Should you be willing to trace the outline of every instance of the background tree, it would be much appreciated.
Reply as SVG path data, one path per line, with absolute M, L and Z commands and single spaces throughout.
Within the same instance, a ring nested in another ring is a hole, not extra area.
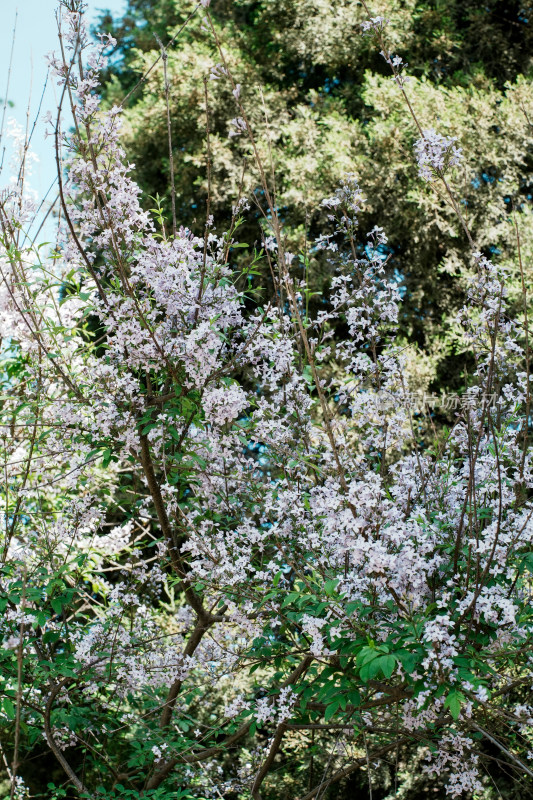
M 408 155 L 420 132 L 403 115 L 402 101 L 390 80 L 390 69 L 360 26 L 365 12 L 356 0 L 325 2 L 318 0 L 234 2 L 213 2 L 212 17 L 236 80 L 242 85 L 242 98 L 260 150 L 275 170 L 278 203 L 291 249 L 305 249 L 304 238 L 312 240 L 325 219 L 320 204 L 345 172 L 354 172 L 364 186 L 367 200 L 361 219 L 366 227 L 383 224 L 389 234 L 388 269 L 403 291 L 402 331 L 407 341 L 425 355 L 417 367 L 434 393 L 464 388 L 465 359 L 456 352 L 452 321 L 463 299 L 467 249 L 454 212 L 443 198 L 419 181 L 417 169 Z M 457 136 L 465 157 L 459 176 L 460 202 L 479 246 L 505 263 L 515 248 L 515 233 L 510 210 L 522 211 L 521 232 L 525 249 L 530 247 L 530 224 L 533 97 L 530 82 L 533 51 L 530 7 L 518 2 L 449 2 L 409 0 L 401 3 L 382 0 L 373 10 L 388 19 L 389 46 L 409 64 L 409 96 L 423 128 L 437 125 L 443 134 Z M 202 7 L 168 50 L 168 67 L 174 164 L 179 219 L 199 231 L 203 224 L 207 191 L 204 79 L 221 59 L 202 20 Z M 121 21 L 104 15 L 103 22 L 118 40 L 105 91 L 108 104 L 122 100 L 158 54 L 159 42 L 170 42 L 196 5 L 180 0 L 131 0 Z M 247 139 L 239 135 L 231 120 L 239 116 L 227 81 L 208 80 L 208 96 L 211 139 L 211 211 L 223 226 L 243 178 L 243 158 L 248 157 L 244 178 L 245 189 L 261 198 L 261 187 Z M 162 64 L 128 100 L 124 142 L 146 194 L 163 196 L 169 210 L 168 180 L 169 168 Z M 310 286 L 319 296 L 328 291 L 328 271 L 323 259 L 308 246 Z M 240 234 L 244 241 L 259 241 L 254 223 Z

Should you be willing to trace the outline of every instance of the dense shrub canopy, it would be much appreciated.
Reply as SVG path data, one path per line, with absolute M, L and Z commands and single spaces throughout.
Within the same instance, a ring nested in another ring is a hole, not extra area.
M 532 621 L 533 528 L 529 304 L 530 211 L 527 196 L 532 92 L 526 75 L 515 72 L 530 33 L 524 11 L 509 4 L 431 6 L 409 3 L 376 9 L 345 4 L 239 4 L 201 5 L 169 48 L 190 8 L 130 2 L 137 30 L 125 18 L 120 45 L 109 35 L 91 43 L 77 2 L 61 3 L 59 55 L 50 59 L 61 99 L 50 124 L 57 150 L 60 211 L 54 250 L 32 244 L 30 230 L 38 210 L 27 183 L 31 177 L 24 134 L 18 137 L 20 163 L 0 200 L 1 451 L 3 468 L 0 585 L 0 739 L 6 797 L 257 800 L 368 797 L 417 799 L 430 793 L 480 800 L 527 797 L 533 784 Z M 494 64 L 476 35 L 484 28 L 502 52 Z M 128 112 L 120 105 L 142 71 L 150 70 Z M 442 392 L 438 413 L 423 394 L 430 386 Z M 150 50 L 153 30 L 161 40 L 162 58 Z M 412 47 L 414 66 L 407 69 L 399 53 Z M 516 10 L 517 31 L 500 23 Z

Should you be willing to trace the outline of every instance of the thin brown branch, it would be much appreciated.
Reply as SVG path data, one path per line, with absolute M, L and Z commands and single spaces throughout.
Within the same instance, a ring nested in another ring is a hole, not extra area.
M 62 751 L 57 744 L 54 738 L 51 726 L 51 713 L 54 701 L 64 687 L 68 685 L 73 679 L 67 676 L 58 684 L 52 687 L 44 711 L 44 731 L 47 742 L 54 755 L 68 777 L 78 791 L 84 793 L 91 798 L 92 794 L 80 779 L 65 757 Z

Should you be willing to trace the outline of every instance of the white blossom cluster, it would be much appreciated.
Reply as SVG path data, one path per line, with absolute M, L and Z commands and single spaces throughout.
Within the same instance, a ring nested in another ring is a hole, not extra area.
M 420 176 L 426 181 L 432 181 L 437 176 L 443 174 L 448 167 L 452 167 L 460 163 L 462 156 L 462 149 L 456 146 L 457 137 L 447 137 L 432 129 L 425 129 L 421 138 L 416 141 L 415 150 Z

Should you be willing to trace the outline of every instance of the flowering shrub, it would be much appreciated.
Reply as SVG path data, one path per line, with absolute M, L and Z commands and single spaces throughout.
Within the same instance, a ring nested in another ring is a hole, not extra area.
M 26 759 L 47 749 L 58 768 L 48 786 L 49 797 L 269 797 L 270 774 L 283 766 L 282 755 L 294 735 L 322 742 L 303 758 L 291 797 L 314 799 L 358 770 L 366 771 L 370 795 L 377 763 L 423 756 L 427 773 L 453 797 L 484 792 L 483 762 L 497 757 L 518 780 L 533 776 L 530 766 L 533 709 L 526 700 L 531 681 L 533 534 L 533 462 L 528 430 L 531 400 L 528 319 L 511 316 L 503 272 L 475 247 L 446 175 L 461 158 L 453 140 L 426 129 L 415 147 L 422 177 L 442 183 L 472 245 L 469 298 L 456 323 L 476 366 L 464 394 L 468 402 L 450 430 L 436 431 L 432 448 L 420 443 L 421 422 L 412 409 L 406 349 L 396 335 L 402 299 L 387 269 L 385 230 L 358 231 L 358 214 L 365 200 L 353 174 L 344 177 L 335 195 L 323 201 L 330 226 L 315 244 L 330 256 L 331 294 L 315 316 L 309 314 L 300 256 L 288 252 L 275 202 L 241 97 L 213 27 L 220 58 L 216 77 L 229 81 L 237 108 L 237 131 L 250 138 L 261 177 L 267 224 L 262 246 L 239 272 L 233 263 L 247 198 L 236 198 L 230 228 L 220 233 L 208 212 L 203 238 L 166 219 L 160 207 L 146 212 L 120 142 L 121 107 L 101 110 L 97 90 L 108 39 L 92 50 L 78 6 L 63 6 L 60 30 L 61 57 L 51 62 L 62 93 L 54 132 L 58 156 L 61 206 L 57 246 L 48 262 L 28 242 L 28 226 L 36 208 L 24 189 L 24 170 L 0 204 L 3 362 L 2 439 L 4 474 L 1 584 L 2 626 L 2 745 L 12 796 L 25 797 Z M 261 258 L 271 267 L 278 302 L 250 305 L 246 283 Z M 385 48 L 385 20 L 375 16 L 368 22 L 394 72 L 400 68 Z M 59 127 L 64 106 L 70 107 L 73 129 L 68 135 Z
M 417 141 L 415 146 L 419 168 L 420 177 L 429 182 L 435 174 L 437 176 L 449 166 L 454 166 L 460 163 L 461 157 L 461 150 L 454 145 L 458 137 L 446 137 L 439 134 L 434 130 L 424 130 L 422 138 Z

